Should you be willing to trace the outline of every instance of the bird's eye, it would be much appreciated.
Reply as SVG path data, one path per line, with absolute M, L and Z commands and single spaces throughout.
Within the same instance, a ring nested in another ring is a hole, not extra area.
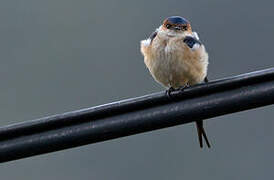
M 188 29 L 187 25 L 183 25 L 185 26 L 182 26 L 182 30 L 186 31 Z
M 166 24 L 166 28 L 168 29 L 172 26 L 170 24 Z

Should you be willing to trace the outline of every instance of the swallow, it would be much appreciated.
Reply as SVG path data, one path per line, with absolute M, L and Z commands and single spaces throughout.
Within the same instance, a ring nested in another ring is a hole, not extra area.
M 169 96 L 172 90 L 179 89 L 184 89 L 185 87 L 208 81 L 207 77 L 208 61 L 208 54 L 204 46 L 200 40 L 197 33 L 193 31 L 189 21 L 182 17 L 178 16 L 172 16 L 165 19 L 160 27 L 155 30 L 150 36 L 149 38 L 141 41 L 141 52 L 144 57 L 144 61 L 146 66 L 155 80 L 166 88 Z M 210 149 L 210 144 L 203 126 L 203 121 L 199 119 L 196 123 L 199 143 L 201 148 L 203 147 L 203 137 L 207 145 Z

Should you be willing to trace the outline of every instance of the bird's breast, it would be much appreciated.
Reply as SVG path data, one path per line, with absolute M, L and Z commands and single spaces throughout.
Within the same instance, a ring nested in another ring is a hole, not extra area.
M 195 84 L 191 81 L 201 81 L 201 80 L 205 74 L 204 72 L 206 71 L 202 66 L 200 53 L 194 52 L 184 44 L 184 43 L 181 39 L 171 38 L 162 39 L 157 36 L 151 44 L 151 54 L 149 57 L 145 58 L 145 62 L 150 71 L 154 78 L 156 80 L 166 87 L 172 87 L 176 88 L 184 85 L 187 83 Z
M 178 45 L 176 42 L 169 39 L 162 40 L 158 38 L 153 41 L 152 46 L 152 55 L 153 53 L 150 70 L 155 79 L 162 84 L 167 87 L 171 87 L 178 86 L 185 83 L 183 78 L 183 66 L 178 59 L 178 53 L 177 51 L 181 50 L 182 52 L 182 49 L 178 47 Z

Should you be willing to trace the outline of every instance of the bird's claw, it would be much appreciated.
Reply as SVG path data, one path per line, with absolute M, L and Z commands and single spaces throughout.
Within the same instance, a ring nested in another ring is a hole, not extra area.
M 171 92 L 176 90 L 172 87 L 170 87 L 170 88 L 166 90 L 166 94 L 169 99 L 171 99 Z
M 187 88 L 191 86 L 187 83 L 186 85 L 179 87 L 180 92 L 181 91 L 183 91 Z

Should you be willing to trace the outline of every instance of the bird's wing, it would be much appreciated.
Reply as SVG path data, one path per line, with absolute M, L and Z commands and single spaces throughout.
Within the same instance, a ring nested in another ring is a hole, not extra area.
M 196 38 L 191 36 L 186 36 L 183 41 L 189 48 L 194 49 L 195 49 L 201 46 L 202 43 Z
M 150 46 L 153 40 L 157 35 L 157 30 L 153 32 L 149 37 L 150 38 L 141 41 L 141 45 L 144 47 L 146 47 Z
M 198 40 L 199 40 L 199 37 L 197 32 L 192 32 L 193 36 Z
M 157 31 L 154 31 L 149 37 L 149 38 L 151 41 L 152 43 L 153 39 L 157 36 Z

